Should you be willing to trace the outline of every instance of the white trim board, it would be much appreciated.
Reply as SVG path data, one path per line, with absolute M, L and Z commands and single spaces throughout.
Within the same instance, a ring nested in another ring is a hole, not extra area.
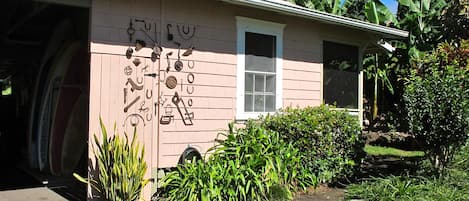
M 263 114 L 267 114 L 267 112 L 244 112 L 245 67 L 245 33 L 248 32 L 276 36 L 276 93 L 275 91 L 276 99 L 276 103 L 275 108 L 278 109 L 282 108 L 283 104 L 282 96 L 283 84 L 283 32 L 285 25 L 278 23 L 236 16 L 237 28 L 237 85 L 236 108 L 236 120 L 245 120 L 249 118 L 255 118 Z

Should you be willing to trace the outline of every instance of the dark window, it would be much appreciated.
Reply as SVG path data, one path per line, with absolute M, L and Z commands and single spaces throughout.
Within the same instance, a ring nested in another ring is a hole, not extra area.
M 359 76 L 358 63 L 358 47 L 325 41 L 324 40 L 323 49 L 323 56 L 324 76 L 323 74 L 324 99 L 325 103 L 335 105 L 340 108 L 358 109 L 358 87 L 359 83 L 358 80 Z

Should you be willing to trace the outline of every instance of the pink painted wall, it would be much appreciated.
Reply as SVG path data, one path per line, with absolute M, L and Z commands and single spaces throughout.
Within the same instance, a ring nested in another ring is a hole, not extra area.
M 153 0 L 93 0 L 91 11 L 91 70 L 90 109 L 90 136 L 99 132 L 98 119 L 100 115 L 110 129 L 116 121 L 118 130 L 130 132 L 134 123 L 139 120 L 137 127 L 138 138 L 146 147 L 146 159 L 150 167 L 147 175 L 150 177 L 152 169 L 175 166 L 183 150 L 190 145 L 204 153 L 209 147 L 213 146 L 217 133 L 227 128 L 227 124 L 235 118 L 236 110 L 236 23 L 235 16 L 240 16 L 286 24 L 284 31 L 283 82 L 283 106 L 295 106 L 320 105 L 322 98 L 322 41 L 326 39 L 356 44 L 363 47 L 372 36 L 353 30 L 249 8 L 235 6 L 212 0 L 173 0 L 169 1 Z M 192 45 L 196 48 L 192 55 L 181 58 L 185 68 L 180 72 L 175 72 L 173 67 L 168 74 L 176 77 L 179 84 L 175 89 L 168 89 L 164 83 L 164 77 L 160 77 L 163 82 L 151 77 L 144 76 L 145 73 L 158 73 L 163 75 L 167 65 L 165 54 L 172 51 L 171 67 L 177 58 L 177 46 L 166 38 L 168 24 L 172 24 L 170 31 L 174 36 L 174 40 L 181 42 L 184 49 Z M 153 62 L 148 58 L 151 54 L 150 47 L 134 53 L 131 59 L 125 58 L 125 51 L 130 45 L 127 31 L 131 18 L 136 31 L 132 39 L 143 39 L 151 48 L 153 43 L 139 29 L 144 27 L 142 23 L 136 23 L 134 19 L 141 19 L 151 23 L 150 37 L 154 37 L 156 24 L 156 36 L 164 49 L 160 60 Z M 183 99 L 189 111 L 194 113 L 193 125 L 184 125 L 175 105 L 165 108 L 170 101 L 176 91 Z M 196 27 L 195 36 L 189 40 L 182 39 L 178 34 L 177 25 Z M 135 81 L 143 77 L 144 90 L 131 92 L 126 82 L 129 78 Z M 165 114 L 165 110 L 171 110 L 175 118 L 169 125 L 158 124 L 158 119 Z M 142 97 L 126 112 L 122 109 L 138 96 Z M 190 71 L 196 78 L 192 84 L 187 82 L 187 75 Z M 125 66 L 129 66 L 134 71 L 129 75 L 124 73 Z M 188 59 L 196 63 L 193 69 L 187 68 Z M 142 63 L 136 67 L 132 61 L 138 57 Z M 124 104 L 124 87 L 128 90 L 127 102 Z M 153 95 L 150 99 L 146 97 L 146 90 L 152 91 Z M 149 111 L 138 110 L 143 102 Z M 187 93 L 187 87 L 195 89 L 191 95 Z M 159 90 L 162 99 L 158 102 L 157 95 Z M 142 115 L 145 120 L 139 118 L 130 114 Z M 193 103 L 192 107 L 187 105 L 189 98 Z M 145 196 L 149 196 L 149 189 L 145 189 Z M 141 69 L 147 65 L 147 72 Z M 182 90 L 179 82 L 183 80 Z M 154 102 L 161 106 L 155 108 Z

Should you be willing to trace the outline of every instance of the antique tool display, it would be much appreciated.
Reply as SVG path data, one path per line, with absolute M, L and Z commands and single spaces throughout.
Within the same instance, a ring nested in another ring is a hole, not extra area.
M 150 31 L 151 29 L 152 24 L 151 23 L 147 23 L 145 20 L 141 19 L 135 19 L 135 22 L 142 23 L 145 29 L 145 30 Z
M 168 41 L 172 41 L 174 39 L 174 35 L 172 34 L 170 30 L 172 26 L 172 24 L 167 24 L 166 29 L 167 27 L 167 39 Z
M 167 64 L 166 72 L 169 72 L 171 67 L 171 64 L 169 56 L 170 56 L 174 53 L 173 52 L 169 52 L 166 54 Z
M 186 56 L 190 56 L 195 48 L 196 47 L 192 46 L 186 50 L 182 55 L 183 56 L 188 57 Z
M 136 31 L 134 27 L 133 29 L 133 25 L 132 21 L 134 20 L 130 19 L 129 26 L 127 30 L 127 33 L 129 37 L 129 42 L 131 42 L 133 38 L 133 34 L 134 35 Z
M 137 68 L 141 63 L 140 59 L 139 58 L 135 58 L 132 62 Z
M 166 82 L 165 83 L 167 87 L 167 88 L 172 89 L 174 89 L 177 85 L 177 81 L 176 77 L 171 75 L 172 76 L 168 76 L 166 79 Z
M 132 127 L 136 127 L 140 122 L 140 120 L 142 121 L 145 126 L 145 120 L 142 115 L 137 113 L 134 113 L 129 115 L 125 118 L 124 122 L 129 122 Z M 123 126 L 125 127 L 125 123 L 124 124 Z
M 157 24 L 141 19 L 131 19 L 127 31 L 129 38 L 129 42 L 133 42 L 136 30 L 140 31 L 146 36 L 145 40 L 153 42 L 153 46 L 147 47 L 144 40 L 139 39 L 135 40 L 135 48 L 129 47 L 126 51 L 125 57 L 133 63 L 123 68 L 127 80 L 124 84 L 123 94 L 124 102 L 124 113 L 128 113 L 125 119 L 124 125 L 137 126 L 142 122 L 151 121 L 154 115 L 158 115 L 157 111 L 157 107 L 163 108 L 163 112 L 158 119 L 160 124 L 165 125 L 173 123 L 175 119 L 175 115 L 172 108 L 176 109 L 184 125 L 188 126 L 193 125 L 194 113 L 189 111 L 194 103 L 193 99 L 189 97 L 185 103 L 185 97 L 193 94 L 196 87 L 195 82 L 195 75 L 192 71 L 195 67 L 195 60 L 191 59 L 187 60 L 187 67 L 185 70 L 183 61 L 181 57 L 190 57 L 193 53 L 195 49 L 195 45 L 191 45 L 186 49 L 182 48 L 181 41 L 174 41 L 173 26 L 176 26 L 178 34 L 178 39 L 186 40 L 190 40 L 195 36 L 196 30 L 196 26 L 166 24 L 166 29 L 167 39 L 177 45 L 177 57 L 172 65 L 170 56 L 173 56 L 173 51 L 165 52 L 167 64 L 166 68 L 157 72 L 152 71 L 152 67 L 148 65 L 141 67 L 142 63 L 147 63 L 143 57 L 134 57 L 134 52 L 139 51 L 145 48 L 151 48 L 151 54 L 148 58 L 153 62 L 157 61 L 164 52 L 163 48 L 158 41 L 157 28 Z M 152 87 L 163 83 L 166 87 L 157 97 L 153 98 L 153 91 Z M 169 102 L 164 96 L 165 90 L 169 90 L 174 93 Z M 145 82 L 150 78 L 156 78 L 157 85 L 151 84 L 147 86 L 144 84 L 153 82 Z M 154 31 L 154 37 L 149 36 L 151 31 Z M 134 112 L 130 112 L 132 107 Z
M 133 100 L 128 104 L 128 105 L 124 107 L 124 112 L 127 113 L 130 108 L 138 101 L 140 101 L 138 100 L 142 97 L 138 96 Z
M 176 91 L 173 97 L 172 96 L 172 101 L 175 106 L 176 104 L 176 107 L 181 117 L 184 124 L 187 125 L 193 125 L 192 119 L 194 118 L 194 114 L 193 112 L 189 112 L 182 98 L 182 97 L 179 96 L 177 92 Z
M 130 76 L 133 72 L 133 70 L 130 66 L 126 66 L 124 69 L 124 73 L 126 76 Z
M 183 61 L 182 63 L 180 54 L 181 44 L 176 42 L 175 42 L 176 45 L 178 45 L 178 58 L 175 62 L 174 67 L 176 71 L 180 72 L 183 68 Z
M 141 50 L 141 49 L 146 47 L 146 45 L 145 41 L 141 40 L 138 40 L 137 38 L 135 46 L 135 51 L 137 51 Z M 145 31 L 144 33 L 146 33 Z
M 132 92 L 136 90 L 141 90 L 143 89 L 143 85 L 139 85 L 134 82 L 131 78 L 128 78 L 128 79 L 125 85 L 127 86 L 129 83 L 131 86 L 131 90 Z

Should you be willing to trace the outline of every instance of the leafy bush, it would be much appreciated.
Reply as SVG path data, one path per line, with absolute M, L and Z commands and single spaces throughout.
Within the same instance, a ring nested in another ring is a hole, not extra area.
M 469 136 L 469 69 L 467 58 L 463 58 L 452 54 L 453 50 L 448 48 L 448 45 L 442 44 L 438 49 L 427 55 L 421 63 L 421 67 L 418 71 L 413 73 L 405 88 L 404 97 L 403 95 L 410 132 L 423 144 L 427 155 L 432 163 L 434 169 L 441 174 L 451 160 L 454 153 L 465 143 Z M 463 53 L 466 51 L 459 51 Z
M 456 169 L 467 172 L 469 173 L 469 141 L 468 141 L 455 156 L 454 159 L 453 163 L 451 164 L 451 168 Z
M 361 161 L 364 155 L 363 149 L 364 143 L 357 117 L 350 115 L 347 111 L 335 110 L 327 106 L 318 106 L 320 107 L 294 108 L 288 108 L 274 115 L 269 115 L 260 119 L 259 124 L 263 127 L 269 130 L 279 132 L 284 140 L 293 144 L 300 152 L 302 166 L 312 172 L 319 178 L 320 182 L 328 182 L 348 175 L 353 169 L 354 165 Z
M 219 140 L 220 144 L 212 149 L 213 153 L 208 159 L 206 163 L 200 161 L 193 163 L 188 163 L 182 166 L 178 166 L 176 171 L 170 173 L 162 179 L 161 183 L 164 191 L 163 196 L 171 200 L 254 200 L 278 199 L 274 195 L 280 196 L 281 199 L 292 199 L 292 193 L 297 186 L 304 187 L 317 184 L 314 176 L 307 171 L 304 171 L 301 166 L 299 152 L 291 143 L 287 143 L 281 139 L 278 133 L 259 128 L 253 124 L 249 124 L 243 129 L 239 129 L 235 130 L 231 123 L 227 134 L 222 134 L 223 140 Z
M 101 194 L 103 200 L 110 201 L 135 201 L 140 200 L 140 196 L 143 188 L 148 182 L 150 180 L 143 179 L 148 166 L 144 160 L 144 146 L 140 147 L 140 145 L 136 140 L 136 130 L 134 130 L 133 136 L 130 142 L 126 133 L 124 139 L 116 132 L 116 125 L 114 125 L 114 136 L 108 139 L 107 131 L 101 119 L 100 120 L 100 124 L 102 132 L 102 138 L 100 143 L 95 133 L 94 138 L 96 147 L 93 150 L 97 160 L 99 172 L 98 179 L 92 178 L 88 181 L 77 174 L 73 174 L 77 179 L 83 182 L 88 183 L 97 191 Z

